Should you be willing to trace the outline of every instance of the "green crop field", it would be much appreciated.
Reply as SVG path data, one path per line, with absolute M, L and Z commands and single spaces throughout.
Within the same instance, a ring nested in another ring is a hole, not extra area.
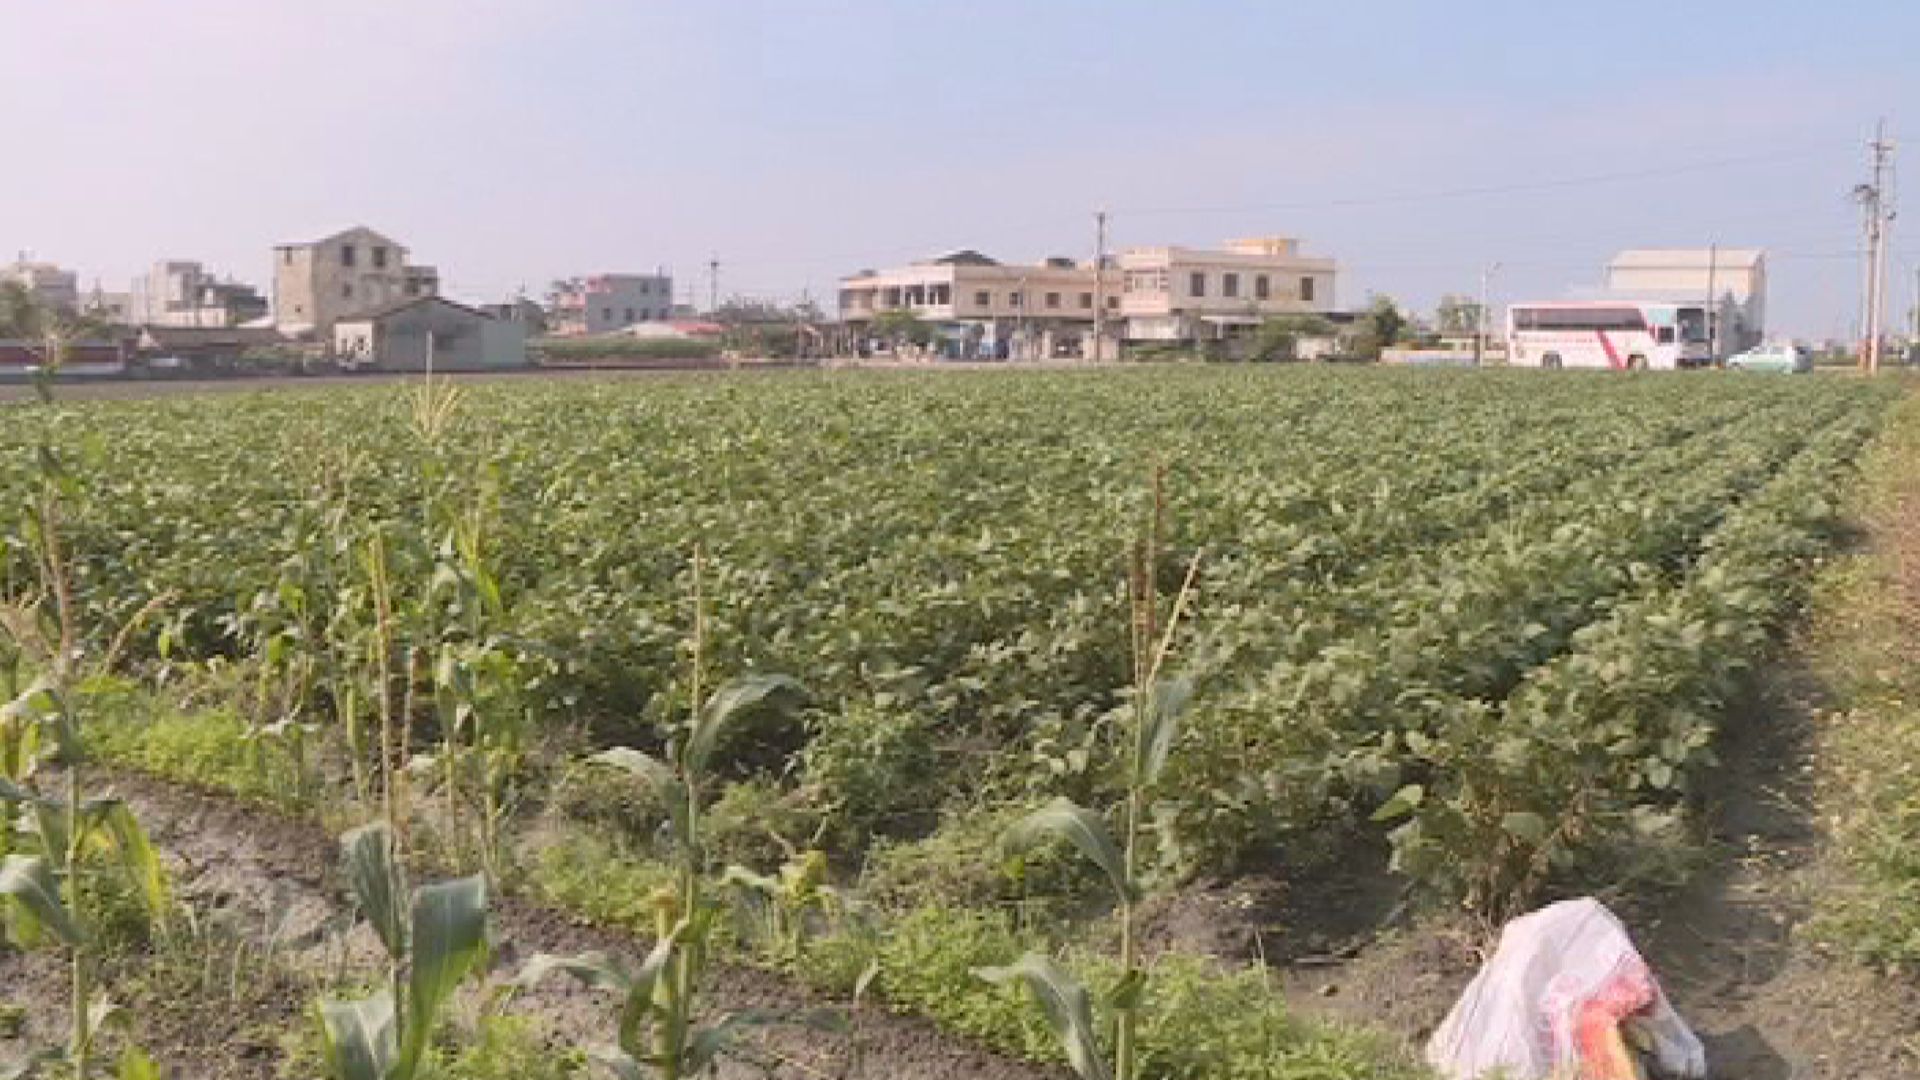
M 1484 372 L 1197 371 L 972 377 L 778 377 L 597 386 L 489 386 L 463 393 L 440 447 L 424 448 L 406 395 L 390 391 L 88 405 L 63 413 L 58 436 L 74 448 L 77 587 L 91 626 L 112 627 L 158 594 L 170 597 L 141 647 L 174 659 L 251 655 L 273 636 L 320 654 L 365 619 L 360 544 L 384 529 L 403 590 L 429 591 L 451 525 L 468 520 L 497 570 L 498 603 L 460 633 L 506 641 L 544 718 L 587 721 L 607 738 L 642 741 L 679 703 L 694 549 L 703 548 L 712 668 L 791 673 L 813 696 L 807 731 L 787 737 L 777 776 L 849 843 L 922 831 L 944 805 L 1099 788 L 1096 749 L 1129 682 L 1124 552 L 1147 518 L 1152 472 L 1164 467 L 1165 587 L 1199 554 L 1198 588 L 1178 664 L 1199 687 L 1160 817 L 1190 870 L 1290 846 L 1366 818 L 1407 784 L 1421 785 L 1401 851 L 1410 869 L 1508 890 L 1532 853 L 1604 835 L 1552 836 L 1539 826 L 1580 784 L 1595 824 L 1670 803 L 1704 753 L 1716 696 L 1791 596 L 1791 563 L 1819 550 L 1835 478 L 1875 427 L 1888 393 L 1848 381 L 1560 378 Z M 1464 866 L 1434 853 L 1489 855 L 1488 843 L 1515 848 L 1514 862 Z
M 1618 872 L 1624 852 L 1676 836 L 1732 695 L 1799 600 L 1806 568 L 1832 545 L 1839 489 L 1898 392 L 1853 379 L 1242 367 L 1039 373 L 835 373 L 351 390 L 57 405 L 0 433 L 0 484 L 22 496 L 55 472 L 73 612 L 89 649 L 153 684 L 228 687 L 237 713 L 214 739 L 304 740 L 289 773 L 253 787 L 283 794 L 336 783 L 366 800 L 381 787 L 378 746 L 423 752 L 418 791 L 473 797 L 490 873 L 522 815 L 558 807 L 639 864 L 671 855 L 660 796 L 585 778 L 577 755 L 618 744 L 669 757 L 680 717 L 725 679 L 778 672 L 805 688 L 801 709 L 751 718 L 712 750 L 710 860 L 769 875 L 818 849 L 828 877 L 885 903 L 973 908 L 1089 895 L 1091 877 L 1044 852 L 1009 861 L 996 845 L 1004 825 L 1048 799 L 1071 798 L 1129 838 L 1119 894 L 1258 868 L 1303 875 L 1352 850 L 1390 851 L 1396 869 L 1433 893 L 1499 915 L 1564 884 Z M 1148 581 L 1167 640 L 1165 672 L 1193 694 L 1146 777 L 1125 768 L 1140 672 L 1132 633 Z M 42 511 L 9 521 L 7 574 L 16 595 L 47 577 Z M 242 757 L 197 744 L 182 769 L 246 771 Z M 544 895 L 593 907 L 592 882 L 548 882 Z M 953 1022 L 1007 1045 L 1033 1040 L 964 1016 Z M 383 711 L 414 743 L 373 731 Z

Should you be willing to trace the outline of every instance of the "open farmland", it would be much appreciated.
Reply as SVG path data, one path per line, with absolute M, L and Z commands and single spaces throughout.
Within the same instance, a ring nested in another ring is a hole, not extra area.
M 1561 890 L 1606 882 L 1635 847 L 1677 842 L 1725 707 L 1798 601 L 1808 565 L 1829 549 L 1841 512 L 1836 495 L 1897 394 L 1888 386 L 1846 379 L 1543 377 L 1528 373 L 1245 368 L 1029 373 L 795 375 L 402 390 L 395 387 L 68 405 L 0 434 L 1 484 L 32 491 L 40 431 L 57 447 L 73 605 L 97 655 L 117 641 L 119 668 L 217 718 L 197 726 L 179 715 L 106 738 L 117 759 L 196 783 L 285 799 L 368 801 L 378 786 L 373 702 L 396 703 L 420 753 L 421 827 L 455 834 L 466 798 L 480 820 L 472 850 L 449 840 L 443 858 L 530 877 L 533 896 L 606 920 L 647 925 L 564 864 L 645 869 L 665 859 L 658 793 L 621 787 L 575 764 L 582 753 L 618 743 L 660 753 L 703 678 L 782 672 L 806 688 L 803 710 L 749 724 L 719 747 L 708 822 L 713 860 L 772 875 L 819 849 L 831 878 L 897 915 L 903 941 L 942 911 L 958 926 L 1016 904 L 1027 919 L 1073 926 L 1097 891 L 1057 851 L 1006 859 L 996 834 L 1022 811 L 1057 796 L 1117 806 L 1131 686 L 1129 547 L 1155 535 L 1147 570 L 1164 598 L 1193 586 L 1168 654 L 1194 695 L 1141 816 L 1141 876 L 1158 890 L 1255 871 L 1310 877 L 1355 858 L 1386 861 L 1427 893 L 1494 917 Z M 908 977 L 928 960 L 880 947 L 881 993 L 1002 1048 L 1043 1053 L 1032 1029 Z M 1216 1061 L 1153 1044 L 1161 1075 L 1238 1075 Z M 31 582 L 39 549 L 24 522 L 11 526 L 11 580 Z M 569 838 L 542 848 L 512 838 L 557 817 Z M 474 773 L 434 772 L 473 753 Z M 511 712 L 497 728 L 466 718 Z

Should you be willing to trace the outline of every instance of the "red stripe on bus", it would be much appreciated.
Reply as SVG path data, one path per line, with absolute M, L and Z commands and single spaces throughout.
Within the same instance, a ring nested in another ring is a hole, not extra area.
M 1604 330 L 1597 330 L 1596 334 L 1607 357 L 1611 368 L 1619 368 L 1623 366 L 1619 355 Z

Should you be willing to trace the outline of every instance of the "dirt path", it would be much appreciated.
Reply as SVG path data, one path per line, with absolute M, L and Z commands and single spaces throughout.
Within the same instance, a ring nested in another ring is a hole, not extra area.
M 112 786 L 127 798 L 170 863 L 176 890 L 201 918 L 219 918 L 269 939 L 286 966 L 314 977 L 304 989 L 295 976 L 287 994 L 244 1017 L 226 1017 L 210 1026 L 221 1038 L 202 1038 L 171 1023 L 146 1036 L 151 1049 L 186 1077 L 273 1077 L 276 1053 L 239 1033 L 299 1025 L 321 974 L 372 970 L 378 947 L 364 926 L 345 933 L 350 924 L 335 839 L 317 827 L 220 796 L 204 795 L 137 775 L 119 774 Z M 865 1006 L 852 1011 L 850 1036 L 795 1030 L 769 1033 L 760 1047 L 769 1067 L 728 1066 L 721 1077 L 881 1077 L 915 1080 L 1057 1080 L 1063 1072 L 992 1055 L 936 1030 L 930 1023 Z M 497 898 L 492 911 L 497 947 L 495 986 L 532 953 L 601 949 L 637 964 L 644 946 L 625 934 L 593 927 L 512 898 Z M 533 1017 L 560 1045 L 610 1041 L 614 1002 L 558 980 L 516 996 L 511 1011 Z M 833 1004 L 767 972 L 723 966 L 713 971 L 708 990 L 717 1009 L 801 1009 Z M 0 985 L 45 987 L 20 995 L 37 1003 L 57 1001 L 63 973 L 43 956 L 0 956 Z M 58 1034 L 58 1008 L 34 1005 L 32 1025 L 43 1038 Z

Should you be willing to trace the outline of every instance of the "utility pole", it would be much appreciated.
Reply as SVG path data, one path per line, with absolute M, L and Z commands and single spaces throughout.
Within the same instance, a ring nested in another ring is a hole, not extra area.
M 1875 135 L 1869 146 L 1870 180 L 1854 189 L 1853 196 L 1862 206 L 1866 246 L 1863 274 L 1861 367 L 1869 374 L 1877 374 L 1880 366 L 1884 321 L 1887 234 L 1895 214 L 1889 192 L 1893 145 L 1885 136 L 1885 123 L 1882 119 L 1876 126 Z
M 1095 212 L 1096 223 L 1095 290 L 1094 307 L 1092 361 L 1097 364 L 1103 360 L 1106 319 L 1106 283 L 1105 276 L 1107 257 L 1107 212 L 1103 209 Z
M 711 257 L 708 265 L 709 273 L 709 314 L 718 313 L 718 287 L 720 264 L 716 254 Z
M 1719 308 L 1717 294 L 1717 241 L 1710 244 L 1709 251 L 1709 265 L 1707 269 L 1706 326 L 1709 350 L 1708 363 L 1717 367 L 1720 358 L 1717 345 L 1718 338 Z
M 1500 269 L 1500 263 L 1496 261 L 1483 267 L 1480 277 L 1479 301 L 1476 310 L 1475 366 L 1483 366 L 1486 350 L 1490 278 Z

